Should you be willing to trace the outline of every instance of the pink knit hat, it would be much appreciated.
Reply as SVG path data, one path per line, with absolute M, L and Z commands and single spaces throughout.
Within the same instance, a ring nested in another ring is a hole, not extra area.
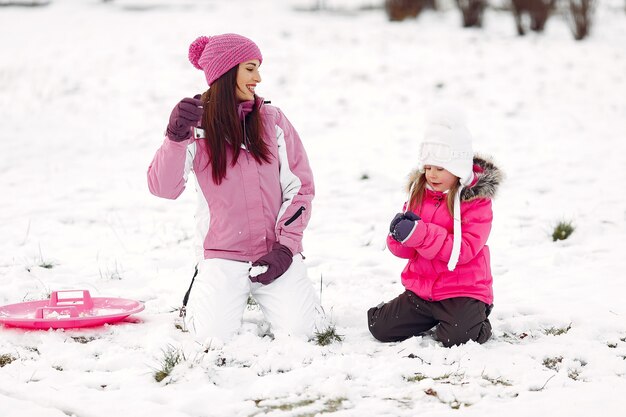
M 209 37 L 203 36 L 197 38 L 189 47 L 189 61 L 197 68 L 204 71 L 209 86 L 217 79 L 224 74 L 237 65 L 248 60 L 257 59 L 262 62 L 262 55 L 257 45 L 249 39 L 243 36 L 236 34 L 224 34 Z

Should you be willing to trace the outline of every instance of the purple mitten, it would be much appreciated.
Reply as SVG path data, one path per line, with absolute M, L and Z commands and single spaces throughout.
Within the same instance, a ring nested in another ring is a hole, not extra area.
M 293 255 L 291 251 L 285 246 L 276 242 L 273 245 L 272 250 L 253 263 L 252 266 L 261 266 L 263 265 L 268 266 L 268 270 L 262 274 L 249 278 L 253 282 L 258 282 L 264 285 L 267 285 L 271 283 L 276 279 L 285 273 L 292 263 Z
M 414 230 L 418 221 L 422 219 L 412 212 L 408 211 L 409 212 L 404 213 L 404 218 L 397 222 L 394 227 L 391 233 L 393 238 L 397 241 L 401 243 L 405 241 L 410 237 Z
M 401 220 L 405 218 L 405 214 L 404 212 L 400 212 L 395 215 L 390 224 L 390 227 L 389 230 L 392 234 L 395 227 Z
M 390 233 L 393 234 L 394 229 L 399 222 L 404 219 L 415 220 L 415 221 L 420 220 L 420 217 L 411 211 L 406 211 L 408 212 L 403 212 L 397 213 L 390 223 Z
M 166 132 L 167 136 L 172 140 L 178 142 L 188 139 L 191 134 L 191 128 L 197 125 L 203 114 L 203 105 L 202 101 L 196 98 L 184 98 L 178 103 L 172 111 L 170 117 Z
M 421 217 L 411 211 L 407 211 L 404 213 L 404 217 L 409 220 L 413 220 L 416 221 L 421 220 Z

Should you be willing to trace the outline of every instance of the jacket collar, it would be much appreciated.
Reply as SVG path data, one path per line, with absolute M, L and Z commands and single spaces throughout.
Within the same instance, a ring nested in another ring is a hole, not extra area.
M 255 106 L 260 109 L 266 101 L 261 97 L 255 95 L 254 100 L 243 101 L 237 105 L 237 113 L 240 120 L 244 121 L 246 116 L 251 112 Z
M 461 201 L 468 201 L 479 198 L 486 198 L 491 199 L 495 198 L 498 189 L 504 178 L 504 174 L 494 163 L 491 158 L 474 155 L 474 180 L 471 185 L 463 189 L 461 196 Z

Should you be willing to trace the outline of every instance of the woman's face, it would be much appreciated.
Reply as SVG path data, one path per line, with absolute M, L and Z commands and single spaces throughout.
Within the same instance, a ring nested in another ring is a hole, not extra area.
M 452 186 L 458 182 L 459 178 L 453 174 L 441 167 L 434 166 L 430 165 L 425 165 L 424 169 L 427 182 L 434 190 L 442 192 L 446 191 L 452 188 Z
M 256 85 L 261 82 L 261 77 L 259 72 L 260 60 L 254 59 L 239 64 L 237 73 L 236 84 L 236 97 L 239 102 L 253 100 L 255 92 Z

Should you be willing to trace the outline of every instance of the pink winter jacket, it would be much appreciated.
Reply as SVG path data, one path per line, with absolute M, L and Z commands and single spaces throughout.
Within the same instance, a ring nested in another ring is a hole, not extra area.
M 404 244 L 398 242 L 389 235 L 387 239 L 387 246 L 394 255 L 409 260 L 401 275 L 403 286 L 423 299 L 430 301 L 436 301 L 456 297 L 469 297 L 480 300 L 488 304 L 493 304 L 492 280 L 489 249 L 486 243 L 491 229 L 492 217 L 492 200 L 503 175 L 491 161 L 475 156 L 474 161 L 475 180 L 473 185 L 463 190 L 461 196 L 462 241 L 459 260 L 454 271 L 449 271 L 447 267 L 453 244 L 453 219 L 446 205 L 446 194 L 428 189 L 420 208 L 414 212 L 421 218 L 412 234 Z M 412 181 L 418 176 L 417 172 L 412 177 Z
M 311 215 L 311 204 L 314 197 L 314 181 L 305 150 L 295 129 L 279 109 L 268 104 L 259 104 L 264 129 L 263 134 L 272 156 L 270 163 L 259 164 L 246 150 L 240 153 L 235 166 L 231 166 L 232 150 L 228 148 L 227 175 L 219 186 L 213 182 L 204 139 L 192 136 L 188 141 L 176 142 L 166 138 L 154 157 L 147 174 L 149 190 L 157 196 L 174 200 L 184 191 L 190 171 L 194 173 L 198 198 L 196 216 L 197 230 L 199 238 L 198 259 L 217 258 L 246 261 L 253 261 L 266 254 L 276 241 L 286 246 L 295 254 L 302 251 L 302 236 Z

